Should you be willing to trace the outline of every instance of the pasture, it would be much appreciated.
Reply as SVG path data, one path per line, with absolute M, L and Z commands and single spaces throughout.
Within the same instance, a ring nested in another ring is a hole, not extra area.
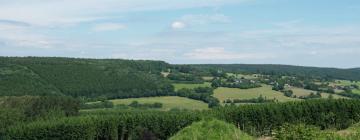
M 259 97 L 261 94 L 264 98 L 265 97 L 268 99 L 276 99 L 280 102 L 292 101 L 301 100 L 284 96 L 283 93 L 276 91 L 272 90 L 272 87 L 268 85 L 262 85 L 262 87 L 249 89 L 228 88 L 222 87 L 218 88 L 214 90 L 214 94 L 213 96 L 217 98 L 222 102 L 227 99 L 250 99 Z
M 311 94 L 312 93 L 314 93 L 315 95 L 316 91 L 304 89 L 303 88 L 291 87 L 292 88 L 288 88 L 294 92 L 292 93 L 298 97 L 301 96 L 307 96 Z M 344 98 L 348 98 L 347 97 L 339 96 L 341 95 L 332 94 L 334 99 Z M 328 98 L 330 94 L 328 93 L 321 93 L 321 97 L 324 98 Z
M 179 83 L 175 83 L 171 84 L 175 87 L 175 91 L 176 91 L 183 88 L 192 89 L 199 87 L 211 87 L 211 83 L 209 82 L 205 82 L 202 84 L 193 84 Z

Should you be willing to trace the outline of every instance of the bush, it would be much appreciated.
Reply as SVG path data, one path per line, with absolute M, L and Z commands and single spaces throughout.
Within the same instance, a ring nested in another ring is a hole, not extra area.
M 320 133 L 320 129 L 316 127 L 312 126 L 307 126 L 303 124 L 293 125 L 287 124 L 282 125 L 276 132 L 275 130 L 275 137 L 280 140 L 312 140 L 317 138 L 319 136 L 316 134 Z
M 203 121 L 193 123 L 193 124 L 185 128 L 180 131 L 174 136 L 169 139 L 172 140 L 190 140 L 194 139 L 199 140 L 254 140 L 254 138 L 242 132 L 237 128 L 233 125 L 222 121 L 216 120 L 201 120 Z

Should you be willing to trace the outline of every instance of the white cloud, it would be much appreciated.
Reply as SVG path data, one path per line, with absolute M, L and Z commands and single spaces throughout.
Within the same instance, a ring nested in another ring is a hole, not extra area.
M 36 25 L 49 26 L 62 26 L 65 24 L 75 24 L 81 22 L 93 21 L 98 19 L 109 18 L 108 14 L 111 13 L 117 15 L 124 12 L 139 11 L 162 10 L 168 10 L 203 7 L 217 7 L 223 5 L 251 1 L 249 0 L 179 0 L 170 2 L 167 0 L 100 0 L 48 0 L 19 0 L 3 1 L 0 1 L 0 19 L 2 19 L 25 22 Z
M 257 59 L 261 59 L 274 58 L 275 56 L 271 54 L 261 53 L 245 53 L 231 52 L 227 51 L 223 48 L 219 47 L 212 47 L 210 48 L 206 48 L 196 49 L 191 52 L 185 53 L 184 56 L 192 59 L 205 60 L 238 60 Z
M 10 23 L 0 23 L 0 42 L 10 46 L 28 47 L 41 48 L 49 48 L 53 47 L 56 42 L 49 37 L 32 31 L 31 28 L 26 25 L 23 25 L 15 23 L 16 24 Z
M 172 23 L 171 26 L 173 29 L 181 29 L 186 27 L 186 24 L 182 22 L 178 21 L 176 21 Z
M 215 14 L 211 15 L 203 14 L 199 14 L 197 15 L 185 15 L 180 18 L 172 23 L 171 26 L 174 29 L 180 29 L 184 28 L 189 25 L 190 26 L 201 25 L 217 23 L 229 23 L 231 20 L 226 16 L 222 14 Z
M 126 26 L 122 24 L 116 23 L 100 23 L 102 24 L 98 24 L 93 27 L 93 31 L 99 31 L 97 32 L 104 31 L 112 31 L 126 29 Z
M 211 14 L 213 15 L 205 14 L 200 14 L 196 15 L 185 15 L 180 18 L 180 22 L 181 21 L 187 24 L 192 25 L 199 25 L 215 23 L 227 23 L 231 22 L 230 18 L 222 14 Z

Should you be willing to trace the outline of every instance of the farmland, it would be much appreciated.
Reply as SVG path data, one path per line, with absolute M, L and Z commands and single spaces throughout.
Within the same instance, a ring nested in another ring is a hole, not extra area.
M 214 91 L 214 97 L 218 98 L 220 101 L 221 102 L 227 99 L 247 99 L 256 98 L 260 96 L 261 94 L 264 98 L 265 97 L 268 99 L 276 99 L 280 102 L 293 101 L 299 100 L 297 99 L 284 96 L 281 92 L 274 91 L 270 88 L 272 87 L 267 85 L 261 85 L 263 86 L 259 88 L 247 89 L 227 88 L 221 87 L 219 88 Z
M 297 97 L 302 96 L 308 96 L 312 93 L 316 93 L 316 91 L 309 90 L 301 88 L 291 87 L 293 88 L 288 88 L 293 91 L 294 95 L 299 96 Z M 332 94 L 333 98 L 337 99 L 340 98 L 346 98 L 346 97 L 335 94 Z M 321 93 L 321 97 L 323 98 L 327 98 L 331 95 L 327 93 Z

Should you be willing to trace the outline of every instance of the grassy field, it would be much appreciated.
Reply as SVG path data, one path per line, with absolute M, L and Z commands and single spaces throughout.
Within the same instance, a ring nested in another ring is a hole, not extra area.
M 175 91 L 176 91 L 183 88 L 192 89 L 198 87 L 211 87 L 211 83 L 209 82 L 205 82 L 202 84 L 190 84 L 178 83 L 174 83 L 173 86 L 175 87 Z
M 358 89 L 356 90 L 351 91 L 356 94 L 360 94 L 360 90 Z
M 210 76 L 205 76 L 201 78 L 206 81 L 210 81 L 215 77 Z
M 159 110 L 163 110 L 165 111 L 169 110 L 173 108 L 183 109 L 194 110 L 201 110 L 208 109 L 208 105 L 205 103 L 204 102 L 186 98 L 182 97 L 170 96 L 165 96 L 163 97 L 152 97 L 138 98 L 120 99 L 110 100 L 115 106 L 118 104 L 123 104 L 127 105 L 134 101 L 137 101 L 142 104 L 147 103 L 156 103 L 154 102 L 162 103 L 163 105 L 163 107 Z
M 352 82 L 348 80 L 336 80 L 335 82 L 331 82 L 330 85 L 330 86 L 334 85 L 345 86 L 349 86 L 355 84 L 359 86 L 360 86 L 360 82 Z
M 246 89 L 230 88 L 223 88 L 225 87 L 217 88 L 214 92 L 214 97 L 218 98 L 221 102 L 227 99 L 247 99 L 256 98 L 260 96 L 261 94 L 264 98 L 265 97 L 268 99 L 272 99 L 276 98 L 276 99 L 281 102 L 290 101 L 299 100 L 301 99 L 290 98 L 283 95 L 283 93 L 272 90 L 271 86 L 267 85 L 262 85 L 262 87 L 250 89 Z
M 293 87 L 289 88 L 293 91 L 294 95 L 299 96 L 297 97 L 302 96 L 307 96 L 311 94 L 312 93 L 316 93 L 316 91 L 309 90 L 301 88 Z M 344 97 L 339 95 L 333 94 L 333 98 L 336 99 L 342 98 L 346 98 L 348 97 Z M 321 93 L 322 98 L 328 98 L 330 94 L 326 93 Z

